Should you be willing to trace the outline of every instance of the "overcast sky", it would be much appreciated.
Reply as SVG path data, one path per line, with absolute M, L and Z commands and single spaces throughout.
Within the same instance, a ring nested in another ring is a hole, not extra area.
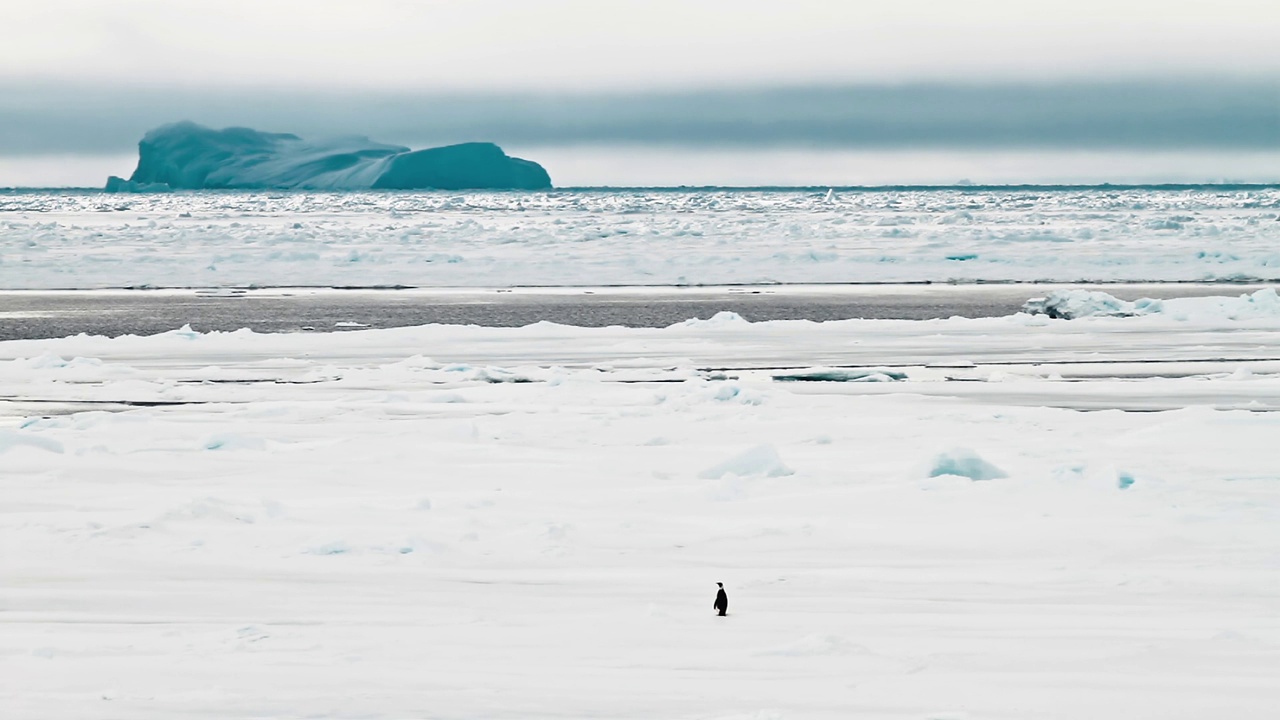
M 19 80 L 62 80 L 181 85 L 302 85 L 325 88 L 396 88 L 469 90 L 600 89 L 918 80 L 1088 78 L 1199 75 L 1280 75 L 1280 2 L 1265 0 L 546 0 L 5 0 L 0 33 L 0 75 Z
M 150 126 L 181 119 L 309 134 L 364 134 L 407 145 L 487 139 L 520 147 L 602 145 L 841 148 L 1026 148 L 1220 151 L 1280 150 L 1280 0 L 929 0 L 358 0 L 83 0 L 4 0 L 0 20 L 0 157 L 126 153 Z

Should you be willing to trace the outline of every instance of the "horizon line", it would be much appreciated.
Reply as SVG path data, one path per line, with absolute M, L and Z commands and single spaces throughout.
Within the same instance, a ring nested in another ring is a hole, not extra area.
M 419 189 L 409 190 L 387 189 L 335 190 L 296 188 L 224 188 L 180 189 L 152 192 L 110 192 L 99 186 L 0 186 L 0 193 L 57 192 L 133 196 L 212 193 L 217 194 L 289 193 L 294 194 L 409 194 L 432 193 L 464 194 L 469 193 L 524 194 L 542 194 L 560 192 L 607 192 L 640 191 L 660 192 L 701 191 L 856 192 L 952 190 L 975 191 L 1014 190 L 1061 191 L 1102 189 L 1111 190 L 1159 190 L 1172 191 L 1205 189 L 1228 190 L 1257 190 L 1280 189 L 1280 180 L 1266 182 L 1072 183 L 960 183 L 938 184 L 816 185 L 605 185 L 559 186 L 544 190 L 490 189 L 443 190 L 435 189 Z

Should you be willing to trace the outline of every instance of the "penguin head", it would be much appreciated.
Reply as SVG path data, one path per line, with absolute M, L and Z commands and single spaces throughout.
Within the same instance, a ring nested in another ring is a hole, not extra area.
M 719 582 L 717 582 L 716 585 L 722 588 L 723 587 L 723 583 Z

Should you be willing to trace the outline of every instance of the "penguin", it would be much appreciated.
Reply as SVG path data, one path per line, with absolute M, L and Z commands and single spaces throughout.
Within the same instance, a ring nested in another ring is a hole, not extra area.
M 723 587 L 723 583 L 717 582 L 718 589 L 716 597 L 712 607 L 718 611 L 718 616 L 723 616 L 727 615 L 728 601 L 727 595 Z

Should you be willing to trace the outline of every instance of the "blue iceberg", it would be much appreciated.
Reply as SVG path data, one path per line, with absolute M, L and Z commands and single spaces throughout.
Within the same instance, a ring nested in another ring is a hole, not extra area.
M 139 144 L 139 164 L 130 178 L 109 177 L 106 187 L 109 192 L 151 192 L 172 189 L 302 189 L 315 190 L 438 189 L 444 190 L 495 189 L 541 190 L 551 188 L 549 174 L 538 163 L 508 156 L 496 144 L 475 142 L 415 151 L 405 147 L 374 142 L 360 135 L 320 141 L 308 141 L 289 133 L 269 133 L 238 127 L 215 130 L 190 122 L 179 122 L 149 131 Z

